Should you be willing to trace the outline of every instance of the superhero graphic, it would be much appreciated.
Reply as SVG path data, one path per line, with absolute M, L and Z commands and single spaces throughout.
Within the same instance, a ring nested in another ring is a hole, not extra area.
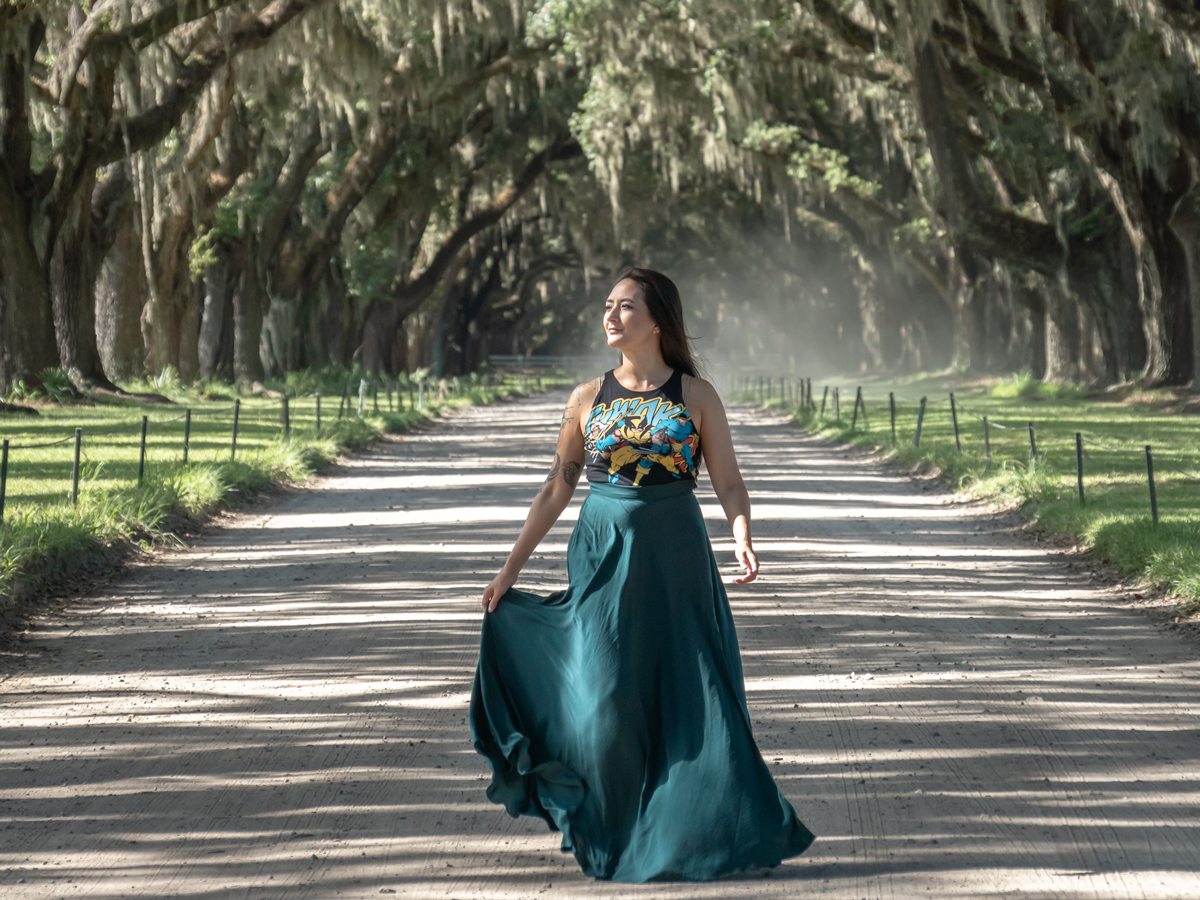
M 590 413 L 585 432 L 585 452 L 607 463 L 608 478 L 611 483 L 631 483 L 638 486 L 658 466 L 672 478 L 694 477 L 699 437 L 683 405 L 663 398 L 622 398 L 594 407 Z M 661 477 L 652 477 L 648 483 L 669 480 Z

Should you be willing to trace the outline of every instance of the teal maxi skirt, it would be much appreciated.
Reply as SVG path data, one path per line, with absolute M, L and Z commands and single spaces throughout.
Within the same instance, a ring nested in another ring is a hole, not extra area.
M 635 487 L 593 482 L 568 547 L 568 588 L 544 597 L 512 588 L 483 620 L 480 656 L 471 699 L 470 726 L 476 750 L 487 758 L 494 774 L 486 795 L 513 815 L 537 815 L 562 834 L 562 850 L 573 853 L 587 876 L 623 882 L 706 880 L 755 867 L 772 866 L 805 850 L 814 839 L 777 788 L 752 736 L 738 646 L 730 609 L 691 481 Z

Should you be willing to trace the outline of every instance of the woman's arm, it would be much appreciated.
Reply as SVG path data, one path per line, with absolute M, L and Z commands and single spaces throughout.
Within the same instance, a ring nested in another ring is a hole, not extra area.
M 562 419 L 554 459 L 544 484 L 534 500 L 517 540 L 504 565 L 483 592 L 482 605 L 487 612 L 494 611 L 502 597 L 515 582 L 521 570 L 538 545 L 569 503 L 583 468 L 584 458 L 583 420 L 590 409 L 599 386 L 599 382 L 577 385 L 571 395 Z
M 737 464 L 727 418 L 717 391 L 709 382 L 699 379 L 690 379 L 687 405 L 698 425 L 701 452 L 707 466 L 710 480 L 730 524 L 735 541 L 735 555 L 746 573 L 733 581 L 739 584 L 754 581 L 760 567 L 752 545 L 750 526 L 751 508 L 749 496 Z

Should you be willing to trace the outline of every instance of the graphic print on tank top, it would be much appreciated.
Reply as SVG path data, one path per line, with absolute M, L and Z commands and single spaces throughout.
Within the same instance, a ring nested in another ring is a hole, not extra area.
M 683 479 L 695 481 L 699 457 L 699 436 L 683 402 L 682 389 L 682 372 L 677 369 L 659 389 L 639 392 L 623 388 L 609 369 L 605 376 L 587 420 L 585 431 L 585 454 L 588 481 L 630 485 L 664 484 Z

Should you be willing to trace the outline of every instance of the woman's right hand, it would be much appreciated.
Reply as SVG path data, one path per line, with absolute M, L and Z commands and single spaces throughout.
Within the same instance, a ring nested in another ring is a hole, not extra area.
M 482 598 L 483 609 L 487 612 L 493 612 L 497 607 L 502 597 L 516 581 L 502 570 L 485 588 Z

